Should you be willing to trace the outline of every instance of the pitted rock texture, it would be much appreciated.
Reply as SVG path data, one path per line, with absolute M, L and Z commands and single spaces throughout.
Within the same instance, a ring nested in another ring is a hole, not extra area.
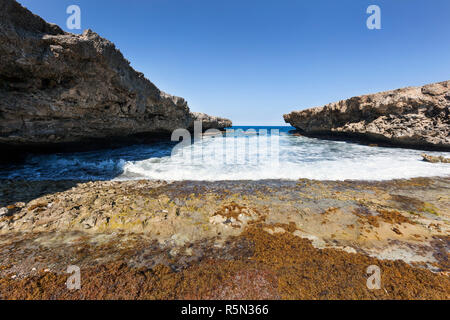
M 424 154 L 422 154 L 423 160 L 427 162 L 434 163 L 450 163 L 450 158 L 446 158 L 442 156 L 435 156 Z
M 349 181 L 278 180 L 201 182 L 187 181 L 170 183 L 158 181 L 34 181 L 0 180 L 0 187 L 0 241 L 0 299 L 291 299 L 448 299 L 450 295 L 449 263 L 448 254 L 450 246 L 450 178 L 416 178 L 409 180 L 396 180 L 379 182 Z M 81 271 L 81 290 L 67 290 L 66 281 L 70 275 L 66 272 L 69 265 L 77 265 Z M 380 289 L 372 290 L 367 287 L 369 265 L 379 266 L 382 276 Z
M 0 55 L 2 61 L 0 67 L 0 144 L 13 146 L 58 144 L 59 143 L 82 142 L 86 140 L 129 136 L 139 134 L 168 134 L 178 128 L 189 128 L 197 117 L 190 113 L 187 103 L 183 98 L 172 96 L 161 91 L 141 73 L 135 71 L 114 44 L 88 29 L 81 35 L 66 33 L 57 26 L 46 22 L 23 7 L 14 0 L 0 0 Z M 231 121 L 217 121 L 212 124 L 223 130 L 222 124 L 227 127 Z
M 203 130 L 214 129 L 219 129 L 221 130 L 225 128 L 230 127 L 232 126 L 232 122 L 228 119 L 219 117 L 211 116 L 204 113 L 194 112 L 191 113 L 194 122 L 195 121 L 201 121 L 202 123 L 202 128 Z M 195 129 L 194 128 L 194 123 L 192 123 L 190 127 L 191 130 Z
M 317 135 L 325 134 L 332 136 L 346 136 L 372 140 L 384 141 L 398 146 L 427 147 L 450 150 L 450 81 L 439 82 L 421 87 L 411 87 L 373 94 L 355 97 L 320 107 L 294 112 L 284 115 L 285 121 L 306 134 Z

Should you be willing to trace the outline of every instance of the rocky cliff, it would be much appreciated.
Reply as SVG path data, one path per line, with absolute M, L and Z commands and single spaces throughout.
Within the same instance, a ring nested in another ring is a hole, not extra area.
M 34 147 L 83 142 L 100 139 L 108 139 L 113 140 L 118 137 L 130 137 L 134 135 L 168 135 L 176 128 L 190 128 L 193 122 L 198 116 L 191 113 L 185 100 L 162 92 L 141 73 L 135 71 L 114 44 L 88 29 L 81 35 L 66 33 L 57 26 L 46 22 L 23 7 L 14 0 L 0 0 L 0 144 L 4 146 Z M 215 122 L 208 125 L 221 129 L 232 124 L 226 119 L 217 118 Z
M 399 146 L 436 149 L 450 150 L 450 80 L 421 87 L 411 87 L 390 91 L 355 97 L 320 107 L 299 111 L 295 111 L 284 116 L 285 121 L 298 129 L 306 135 L 318 136 L 325 135 L 333 137 L 347 137 L 360 139 L 368 141 L 380 141 Z

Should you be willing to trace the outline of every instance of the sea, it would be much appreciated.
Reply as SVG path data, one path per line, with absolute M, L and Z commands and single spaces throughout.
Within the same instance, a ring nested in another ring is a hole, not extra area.
M 433 164 L 422 161 L 422 151 L 404 148 L 380 147 L 363 145 L 345 141 L 336 141 L 298 136 L 293 127 L 237 126 L 229 129 L 226 134 L 207 133 L 200 139 L 187 139 L 183 142 L 175 141 L 167 141 L 148 144 L 141 144 L 84 152 L 44 154 L 30 154 L 21 162 L 0 166 L 0 179 L 41 180 L 139 180 L 143 179 L 173 181 L 187 180 L 206 181 L 237 180 L 259 180 L 272 179 L 295 180 L 303 178 L 321 180 L 373 180 L 377 181 L 418 177 L 450 176 L 450 165 L 441 163 Z M 429 154 L 450 157 L 450 152 L 426 152 Z

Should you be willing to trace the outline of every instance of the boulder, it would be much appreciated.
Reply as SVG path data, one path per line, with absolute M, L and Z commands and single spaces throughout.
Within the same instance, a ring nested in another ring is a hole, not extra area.
M 219 117 L 211 116 L 204 113 L 194 112 L 191 113 L 191 114 L 193 121 L 190 126 L 189 130 L 193 130 L 194 126 L 194 121 L 201 121 L 202 123 L 202 129 L 204 130 L 213 129 L 217 129 L 222 130 L 225 128 L 230 127 L 232 126 L 232 122 L 228 119 Z
M 422 155 L 423 161 L 433 163 L 450 163 L 450 158 L 446 158 L 442 156 L 434 156 L 423 153 Z

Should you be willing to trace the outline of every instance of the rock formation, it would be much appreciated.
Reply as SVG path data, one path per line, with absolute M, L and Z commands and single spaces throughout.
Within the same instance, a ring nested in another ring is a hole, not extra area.
M 432 163 L 450 163 L 450 158 L 446 158 L 442 156 L 434 156 L 423 153 L 421 156 L 423 157 L 423 161 L 429 162 Z
M 118 137 L 130 137 L 136 135 L 169 135 L 175 128 L 190 128 L 197 115 L 190 113 L 186 100 L 162 92 L 141 73 L 135 71 L 114 44 L 90 30 L 85 31 L 81 36 L 65 32 L 55 25 L 46 22 L 23 7 L 14 0 L 0 0 L 0 54 L 1 58 L 0 71 L 0 144 L 4 147 L 36 147 L 72 143 L 83 143 L 93 140 L 114 140 Z M 208 126 L 220 129 L 231 124 L 230 120 L 208 117 Z
M 202 129 L 205 130 L 217 128 L 221 129 L 225 128 L 230 127 L 232 126 L 232 122 L 230 120 L 223 118 L 212 116 L 202 113 L 197 112 L 192 112 L 191 114 L 194 122 L 195 121 L 201 121 L 202 123 Z M 190 129 L 193 130 L 193 123 L 191 123 Z
M 393 145 L 418 148 L 450 150 L 450 81 L 439 82 L 421 87 L 409 87 L 401 89 L 356 97 L 319 107 L 300 111 L 295 111 L 284 116 L 285 121 L 298 129 L 305 134 L 315 136 L 327 135 L 331 137 L 348 137 L 371 141 L 383 141 Z

